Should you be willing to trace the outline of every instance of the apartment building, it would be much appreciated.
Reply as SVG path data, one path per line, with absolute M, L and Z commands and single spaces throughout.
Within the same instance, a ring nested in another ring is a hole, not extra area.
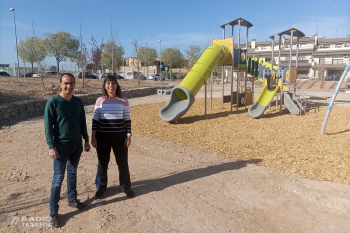
M 315 36 L 311 38 L 309 37 L 299 38 L 298 63 L 298 77 L 303 76 L 307 76 L 321 79 L 328 76 L 340 77 L 349 61 L 350 51 L 350 36 L 343 38 L 327 39 L 323 37 L 321 38 Z M 248 45 L 248 56 L 258 57 L 268 62 L 271 62 L 272 48 L 272 41 L 257 42 L 253 39 Z M 290 38 L 286 39 L 283 37 L 281 41 L 280 62 L 280 67 L 289 67 L 290 51 Z M 293 39 L 292 58 L 292 67 L 296 67 L 296 38 Z M 279 45 L 278 41 L 274 41 L 274 64 L 278 65 L 278 49 Z M 240 47 L 245 49 L 245 44 Z M 347 78 L 350 78 L 350 74 L 349 73 Z

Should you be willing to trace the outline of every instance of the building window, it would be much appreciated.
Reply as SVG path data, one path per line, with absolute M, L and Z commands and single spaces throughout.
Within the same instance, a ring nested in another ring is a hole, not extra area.
M 265 58 L 266 63 L 267 62 L 271 62 L 271 58 Z
M 319 60 L 319 64 L 325 64 L 325 59 L 324 58 L 320 58 Z
M 339 65 L 343 64 L 343 59 L 333 59 L 333 65 Z

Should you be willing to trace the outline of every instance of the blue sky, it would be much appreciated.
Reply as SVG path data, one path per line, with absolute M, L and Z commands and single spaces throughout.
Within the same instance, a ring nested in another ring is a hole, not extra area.
M 318 35 L 324 35 L 328 38 L 345 37 L 350 34 L 350 0 L 324 0 L 264 1 L 248 0 L 244 1 L 224 0 L 219 1 L 195 0 L 160 1 L 148 0 L 135 0 L 121 1 L 102 0 L 98 1 L 86 0 L 61 0 L 57 1 L 49 0 L 0 0 L 0 63 L 14 65 L 16 59 L 13 14 L 8 8 L 16 8 L 17 37 L 23 39 L 32 35 L 32 20 L 35 28 L 36 35 L 43 38 L 45 32 L 55 33 L 62 30 L 70 32 L 74 36 L 79 37 L 80 23 L 82 19 L 82 33 L 84 42 L 89 46 L 92 34 L 100 44 L 102 40 L 107 41 L 111 36 L 111 16 L 113 24 L 113 30 L 116 34 L 117 39 L 125 50 L 125 57 L 133 56 L 131 41 L 141 38 L 143 44 L 155 48 L 159 51 L 159 39 L 162 40 L 161 44 L 162 48 L 176 47 L 184 54 L 189 45 L 199 45 L 204 47 L 210 44 L 210 38 L 222 39 L 222 30 L 219 26 L 237 18 L 241 17 L 252 23 L 254 27 L 249 30 L 249 40 L 254 39 L 261 41 L 267 39 L 271 35 L 286 29 L 294 27 L 302 31 L 309 37 L 316 33 L 316 20 L 318 20 Z M 47 58 L 45 62 L 49 65 L 55 65 L 55 58 Z M 241 43 L 245 43 L 245 29 L 242 29 Z M 227 28 L 227 36 L 231 36 L 231 29 Z M 235 27 L 235 33 L 237 38 L 238 27 Z M 67 61 L 66 66 L 71 67 L 71 63 Z

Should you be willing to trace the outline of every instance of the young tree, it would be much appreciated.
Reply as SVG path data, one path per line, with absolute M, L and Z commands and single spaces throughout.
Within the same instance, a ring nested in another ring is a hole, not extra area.
M 139 61 L 143 62 L 145 67 L 148 66 L 153 65 L 156 60 L 157 56 L 157 52 L 156 49 L 148 47 L 147 48 L 147 44 L 145 47 L 140 47 L 138 50 L 138 52 L 137 57 L 141 60 Z M 148 76 L 148 69 L 147 71 L 147 78 Z
M 20 41 L 18 47 L 18 52 L 20 57 L 22 61 L 25 61 L 31 63 L 32 67 L 32 71 L 33 73 L 33 69 L 34 63 L 38 63 L 42 62 L 45 58 L 47 54 L 45 50 L 44 44 L 42 39 L 33 35 L 33 36 Z
M 134 55 L 137 59 L 137 64 L 134 64 L 134 68 L 135 66 L 138 73 L 137 74 L 138 85 L 140 85 L 140 78 L 141 78 L 139 74 L 140 71 L 141 61 L 139 56 L 141 55 L 139 52 L 140 44 L 138 39 L 134 39 L 133 42 L 131 42 L 133 46 L 133 53 Z
M 79 68 L 81 68 L 81 71 L 84 72 L 84 69 L 88 62 L 89 58 L 89 53 L 87 48 L 85 44 L 86 43 L 81 42 L 80 50 L 79 50 L 73 55 L 70 58 L 71 61 L 77 64 L 78 68 L 78 72 L 79 72 Z
M 79 40 L 72 36 L 69 32 L 61 31 L 59 33 L 53 34 L 49 33 L 45 33 L 46 38 L 45 41 L 45 46 L 49 56 L 52 56 L 56 58 L 57 65 L 58 69 L 57 71 L 59 74 L 59 63 L 62 61 L 66 60 L 66 58 L 70 58 L 77 54 L 77 52 L 79 48 Z
M 101 61 L 104 67 L 110 69 L 114 69 L 115 67 L 119 69 L 122 64 L 123 63 L 122 58 L 124 54 L 124 49 L 120 44 L 119 46 L 113 41 L 115 40 L 110 40 L 105 43 L 102 43 L 101 46 L 102 50 L 101 59 L 102 57 Z M 112 67 L 112 53 L 113 55 L 113 68 Z
M 102 50 L 100 46 L 98 44 L 94 36 L 93 37 L 92 35 L 90 44 L 92 48 L 91 51 L 91 59 L 92 69 L 97 70 L 98 70 L 100 66 Z
M 203 52 L 201 47 L 197 45 L 189 45 L 189 49 L 185 51 L 187 52 L 186 53 L 190 68 L 197 62 L 200 57 L 202 53 Z
M 162 60 L 166 65 L 170 67 L 170 79 L 172 76 L 172 68 L 181 67 L 183 62 L 184 58 L 183 54 L 181 53 L 179 49 L 175 48 L 169 48 L 162 50 L 161 54 Z

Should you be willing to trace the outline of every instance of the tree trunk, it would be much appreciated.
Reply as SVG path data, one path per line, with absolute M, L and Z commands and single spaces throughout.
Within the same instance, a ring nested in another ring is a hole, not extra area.
M 82 75 L 83 83 L 83 89 L 85 86 L 85 71 L 83 67 L 82 68 L 82 73 L 81 71 Z
M 171 66 L 170 73 L 170 80 L 172 83 L 172 68 Z
M 32 74 L 33 72 L 33 62 L 31 63 L 32 65 Z
M 57 63 L 57 68 L 56 69 L 58 77 L 59 75 L 59 61 L 57 60 L 56 59 Z

